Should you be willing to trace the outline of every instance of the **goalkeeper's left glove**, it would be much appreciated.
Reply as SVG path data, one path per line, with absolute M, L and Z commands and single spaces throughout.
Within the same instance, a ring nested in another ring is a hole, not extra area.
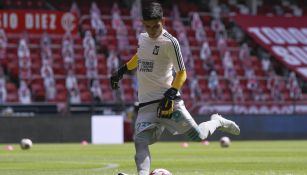
M 170 118 L 172 113 L 173 113 L 174 107 L 174 100 L 178 91 L 178 90 L 174 88 L 169 88 L 164 94 L 164 98 L 160 101 L 157 112 L 159 118 Z
M 119 87 L 118 83 L 120 82 L 118 81 L 122 79 L 124 74 L 128 71 L 128 69 L 126 64 L 125 64 L 119 68 L 117 72 L 116 70 L 115 74 L 114 72 L 110 78 L 110 82 L 112 90 L 113 89 L 118 89 Z

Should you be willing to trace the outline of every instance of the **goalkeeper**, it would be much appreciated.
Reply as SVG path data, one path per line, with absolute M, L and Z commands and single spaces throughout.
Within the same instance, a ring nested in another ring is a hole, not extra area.
M 186 134 L 192 141 L 200 141 L 205 139 L 218 128 L 229 133 L 237 135 L 240 133 L 239 127 L 232 121 L 228 120 L 217 114 L 212 115 L 210 121 L 204 122 L 199 125 L 196 123 L 185 107 L 184 102 L 181 98 L 179 91 L 183 85 L 187 77 L 185 67 L 179 45 L 177 39 L 167 32 L 163 27 L 163 13 L 161 5 L 156 2 L 151 2 L 146 4 L 142 4 L 143 25 L 146 33 L 141 33 L 139 37 L 137 53 L 125 64 L 121 67 L 110 78 L 112 89 L 119 89 L 119 81 L 126 72 L 137 68 L 138 91 L 139 109 L 135 127 L 135 134 L 134 139 L 136 152 L 135 159 L 138 175 L 148 175 L 150 172 L 150 167 L 151 159 L 149 149 L 149 145 L 155 143 L 159 138 L 165 128 L 174 134 Z M 173 69 L 177 75 L 173 78 Z

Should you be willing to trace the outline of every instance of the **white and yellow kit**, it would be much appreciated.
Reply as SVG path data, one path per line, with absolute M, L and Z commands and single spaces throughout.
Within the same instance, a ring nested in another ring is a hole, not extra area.
M 211 120 L 206 122 L 203 122 L 198 125 L 187 110 L 182 99 L 180 97 L 180 92 L 177 93 L 178 98 L 175 98 L 174 111 L 169 118 L 159 118 L 157 110 L 160 102 L 164 97 L 164 93 L 171 88 L 180 89 L 186 78 L 185 68 L 178 41 L 165 30 L 163 30 L 160 36 L 154 39 L 149 37 L 147 33 L 142 33 L 139 37 L 137 54 L 126 64 L 128 71 L 137 68 L 138 89 L 139 109 L 135 125 L 135 134 L 134 139 L 136 152 L 135 157 L 138 173 L 140 175 L 148 175 L 150 171 L 150 161 L 151 159 L 148 145 L 155 143 L 159 139 L 165 128 L 173 134 L 185 134 L 191 141 L 200 141 L 205 139 L 218 128 L 221 127 L 232 133 L 239 134 L 239 127 L 232 121 L 224 119 L 219 114 L 214 114 Z M 174 70 L 176 74 L 175 80 L 173 77 Z
M 138 95 L 138 99 L 140 104 L 140 109 L 139 109 L 135 127 L 135 139 L 141 139 L 147 143 L 151 144 L 158 140 L 165 127 L 173 134 L 181 134 L 186 132 L 192 128 L 194 128 L 191 137 L 195 137 L 194 140 L 199 134 L 197 130 L 198 126 L 185 107 L 182 99 L 175 100 L 174 113 L 170 119 L 160 118 L 157 117 L 157 108 L 160 100 L 164 97 L 164 93 L 170 88 L 172 87 L 173 77 L 173 72 L 185 71 L 185 67 L 181 53 L 179 44 L 177 40 L 165 30 L 163 30 L 160 36 L 154 39 L 149 37 L 147 33 L 140 34 L 138 43 L 139 45 L 136 56 L 137 62 Z M 181 96 L 178 91 L 178 96 Z

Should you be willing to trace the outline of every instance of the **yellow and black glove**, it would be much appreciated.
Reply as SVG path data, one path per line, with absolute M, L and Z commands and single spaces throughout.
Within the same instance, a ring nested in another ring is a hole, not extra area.
M 114 72 L 110 78 L 110 82 L 112 90 L 113 89 L 118 89 L 119 87 L 119 80 L 121 80 L 122 79 L 124 74 L 128 71 L 127 65 L 125 64 L 119 68 L 117 72 L 116 70 L 115 74 Z
M 174 109 L 174 100 L 176 97 L 176 93 L 177 95 L 178 90 L 174 88 L 170 88 L 164 93 L 164 97 L 160 102 L 157 111 L 159 119 L 160 118 L 171 118 L 171 114 L 173 113 Z

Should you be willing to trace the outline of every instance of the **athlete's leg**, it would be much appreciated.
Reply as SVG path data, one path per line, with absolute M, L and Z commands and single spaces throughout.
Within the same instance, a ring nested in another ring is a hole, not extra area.
M 141 135 L 145 136 L 145 135 L 149 136 L 151 133 L 150 129 L 146 131 L 143 131 L 143 132 L 139 134 L 139 136 L 135 138 L 135 149 L 136 153 L 135 156 L 135 160 L 137 168 L 138 175 L 147 175 L 150 173 L 150 169 L 151 159 L 149 148 L 149 144 L 147 140 L 148 139 L 143 139 Z
M 232 134 L 238 135 L 240 131 L 238 126 L 232 121 L 224 119 L 224 118 L 217 114 L 212 115 L 212 116 L 211 120 L 204 122 L 203 122 L 198 125 L 187 110 L 184 105 L 183 101 L 178 101 L 180 102 L 175 103 L 175 110 L 173 114 L 172 115 L 171 119 L 162 119 L 161 123 L 169 130 L 174 134 L 181 134 L 183 133 L 187 135 L 190 140 L 195 141 L 200 141 L 205 139 L 214 133 L 216 129 L 220 129 L 224 131 L 228 132 Z
M 153 104 L 144 107 L 139 110 L 138 115 L 136 122 L 135 129 L 135 137 L 134 135 L 135 149 L 136 153 L 135 154 L 135 161 L 137 169 L 138 175 L 149 175 L 150 171 L 151 158 L 150 155 L 149 145 L 154 143 L 158 140 L 162 133 L 164 129 L 164 127 L 160 125 L 157 121 L 157 112 L 156 110 L 157 104 Z
M 204 140 L 214 133 L 215 130 L 221 126 L 220 122 L 216 120 L 211 120 L 209 121 L 203 122 L 196 126 L 194 126 L 189 130 L 186 133 L 187 137 L 193 141 L 200 141 Z
M 238 135 L 240 134 L 240 130 L 237 124 L 234 122 L 230 120 L 228 120 L 222 117 L 222 116 L 218 114 L 214 114 L 211 116 L 211 120 L 204 122 L 200 123 L 197 127 L 193 127 L 186 133 L 188 137 L 192 140 L 197 141 L 203 140 L 205 139 L 214 133 L 216 129 L 218 129 L 222 131 L 227 132 L 231 134 Z
M 211 120 L 204 122 L 203 122 L 198 125 L 197 124 L 190 114 L 185 108 L 186 107 L 181 107 L 181 110 L 175 112 L 181 113 L 181 115 L 185 118 L 189 121 L 190 125 L 189 129 L 185 132 L 184 132 L 190 140 L 195 141 L 200 141 L 204 140 L 211 135 L 212 135 L 217 128 L 221 127 L 221 122 L 220 122 L 217 120 Z M 180 115 L 180 114 L 178 114 L 176 115 Z M 180 128 L 182 128 L 181 126 Z

